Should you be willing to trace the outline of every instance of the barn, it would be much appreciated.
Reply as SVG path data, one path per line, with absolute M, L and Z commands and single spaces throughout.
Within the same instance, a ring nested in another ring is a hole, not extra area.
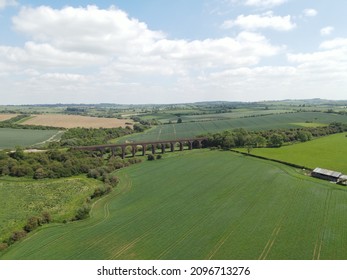
M 314 169 L 311 174 L 312 176 L 318 178 L 331 181 L 334 182 L 338 182 L 342 173 L 325 169 L 317 167 L 317 168 Z

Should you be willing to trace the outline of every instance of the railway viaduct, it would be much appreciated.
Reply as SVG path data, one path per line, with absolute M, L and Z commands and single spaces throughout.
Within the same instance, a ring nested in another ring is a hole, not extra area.
M 137 152 L 138 146 L 142 146 L 142 156 L 146 155 L 147 147 L 151 146 L 152 154 L 155 154 L 156 149 L 159 145 L 162 153 L 165 153 L 167 144 L 171 152 L 175 152 L 175 147 L 178 142 L 179 146 L 179 150 L 183 152 L 184 144 L 188 144 L 188 149 L 191 150 L 195 147 L 202 148 L 203 141 L 207 140 L 206 136 L 201 138 L 180 139 L 160 141 L 142 142 L 138 142 L 119 144 L 109 144 L 103 145 L 85 146 L 75 147 L 76 150 L 93 151 L 99 151 L 103 154 L 106 150 L 110 150 L 114 156 L 116 153 L 116 149 L 119 148 L 121 149 L 121 157 L 124 159 L 126 155 L 126 148 L 131 146 L 132 150 L 132 156 L 135 156 L 136 152 Z

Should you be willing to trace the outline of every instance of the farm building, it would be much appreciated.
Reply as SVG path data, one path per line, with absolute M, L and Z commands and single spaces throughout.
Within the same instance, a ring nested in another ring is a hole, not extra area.
M 342 174 L 342 173 L 325 169 L 316 167 L 318 168 L 316 168 L 314 169 L 311 174 L 312 176 L 318 178 L 335 182 L 338 182 Z

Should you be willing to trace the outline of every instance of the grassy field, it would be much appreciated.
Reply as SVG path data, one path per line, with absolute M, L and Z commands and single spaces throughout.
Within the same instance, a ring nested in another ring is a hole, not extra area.
M 70 128 L 80 127 L 91 128 L 101 128 L 126 127 L 127 125 L 132 126 L 133 121 L 127 119 L 105 118 L 101 118 L 84 116 L 72 115 L 50 114 L 45 114 L 41 115 L 36 115 L 20 124 L 25 125 L 36 125 L 57 127 Z
M 347 140 L 346 133 L 342 133 L 319 138 L 308 142 L 296 144 L 279 148 L 265 148 L 253 149 L 251 153 L 257 155 L 265 157 L 284 161 L 308 167 L 312 169 L 319 167 L 339 171 L 347 175 L 347 166 L 346 162 L 347 148 Z M 246 153 L 246 149 L 238 149 L 242 151 Z
M 65 219 L 72 218 L 75 214 L 77 209 L 82 205 L 85 200 L 101 182 L 82 178 L 57 179 L 53 180 L 42 180 L 20 179 L 7 177 L 0 179 L 0 203 L 1 207 L 0 218 L 0 242 L 9 237 L 12 232 L 20 229 L 25 225 L 28 218 L 36 215 L 40 215 L 44 210 L 51 214 L 54 221 L 61 222 Z
M 208 133 L 214 133 L 237 128 L 243 128 L 249 130 L 267 130 L 279 128 L 294 128 L 301 127 L 306 123 L 328 124 L 335 121 L 347 123 L 347 116 L 323 113 L 317 113 L 303 112 L 301 113 L 295 113 L 281 114 L 262 116 L 224 120 L 211 121 L 191 122 L 176 124 L 159 125 L 154 128 L 139 134 L 130 135 L 114 140 L 119 143 L 129 141 L 143 141 L 166 140 L 195 137 L 195 136 Z
M 0 149 L 15 148 L 13 147 L 20 146 L 27 147 L 44 142 L 51 138 L 52 140 L 56 134 L 57 138 L 59 133 L 57 130 L 44 130 L 22 129 L 0 128 Z
M 164 159 L 133 166 L 119 171 L 121 182 L 116 190 L 96 203 L 88 220 L 45 228 L 31 235 L 0 255 L 0 259 L 347 259 L 347 230 L 345 226 L 347 222 L 346 210 L 347 190 L 323 181 L 302 175 L 292 168 L 278 164 L 228 152 L 202 150 L 170 154 Z

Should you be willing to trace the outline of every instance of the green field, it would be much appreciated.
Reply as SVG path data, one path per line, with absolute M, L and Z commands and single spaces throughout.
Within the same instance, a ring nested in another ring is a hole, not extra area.
M 347 166 L 346 162 L 347 148 L 347 140 L 346 133 L 342 133 L 319 138 L 311 141 L 278 148 L 265 148 L 253 149 L 251 152 L 252 154 L 274 159 L 288 162 L 308 167 L 312 169 L 319 167 L 327 169 L 339 171 L 347 175 Z M 246 152 L 246 149 L 238 149 L 244 152 Z
M 184 122 L 180 124 L 175 124 L 159 125 L 143 133 L 130 135 L 115 140 L 119 143 L 127 141 L 131 141 L 135 142 L 144 141 L 169 140 L 174 139 L 195 137 L 195 136 L 208 133 L 214 133 L 237 128 L 243 128 L 249 130 L 266 130 L 282 128 L 298 128 L 303 126 L 302 123 L 318 123 L 319 125 L 332 123 L 333 122 L 340 122 L 347 123 L 347 116 L 333 114 L 314 112 L 303 112 L 299 113 L 275 114 L 273 115 L 261 116 L 223 120 L 210 121 L 190 122 Z
M 295 169 L 275 163 L 227 152 L 200 150 L 193 151 L 171 154 L 161 160 L 149 161 L 123 169 L 118 173 L 121 182 L 117 189 L 96 203 L 88 220 L 45 228 L 31 235 L 0 255 L 0 259 L 347 259 L 347 214 L 347 189 L 299 174 Z
M 0 128 L 0 149 L 15 148 L 13 147 L 19 146 L 28 147 L 37 144 L 39 144 L 51 138 L 59 133 L 57 130 L 44 130 L 22 129 Z
M 70 219 L 76 214 L 76 210 L 82 205 L 85 200 L 101 182 L 82 178 L 78 178 L 41 180 L 37 181 L 30 179 L 19 179 L 7 177 L 0 179 L 0 203 L 1 207 L 0 218 L 0 242 L 10 236 L 13 231 L 21 229 L 26 223 L 28 218 L 36 215 L 40 215 L 44 211 L 48 211 L 56 222 L 61 222 L 65 219 Z

